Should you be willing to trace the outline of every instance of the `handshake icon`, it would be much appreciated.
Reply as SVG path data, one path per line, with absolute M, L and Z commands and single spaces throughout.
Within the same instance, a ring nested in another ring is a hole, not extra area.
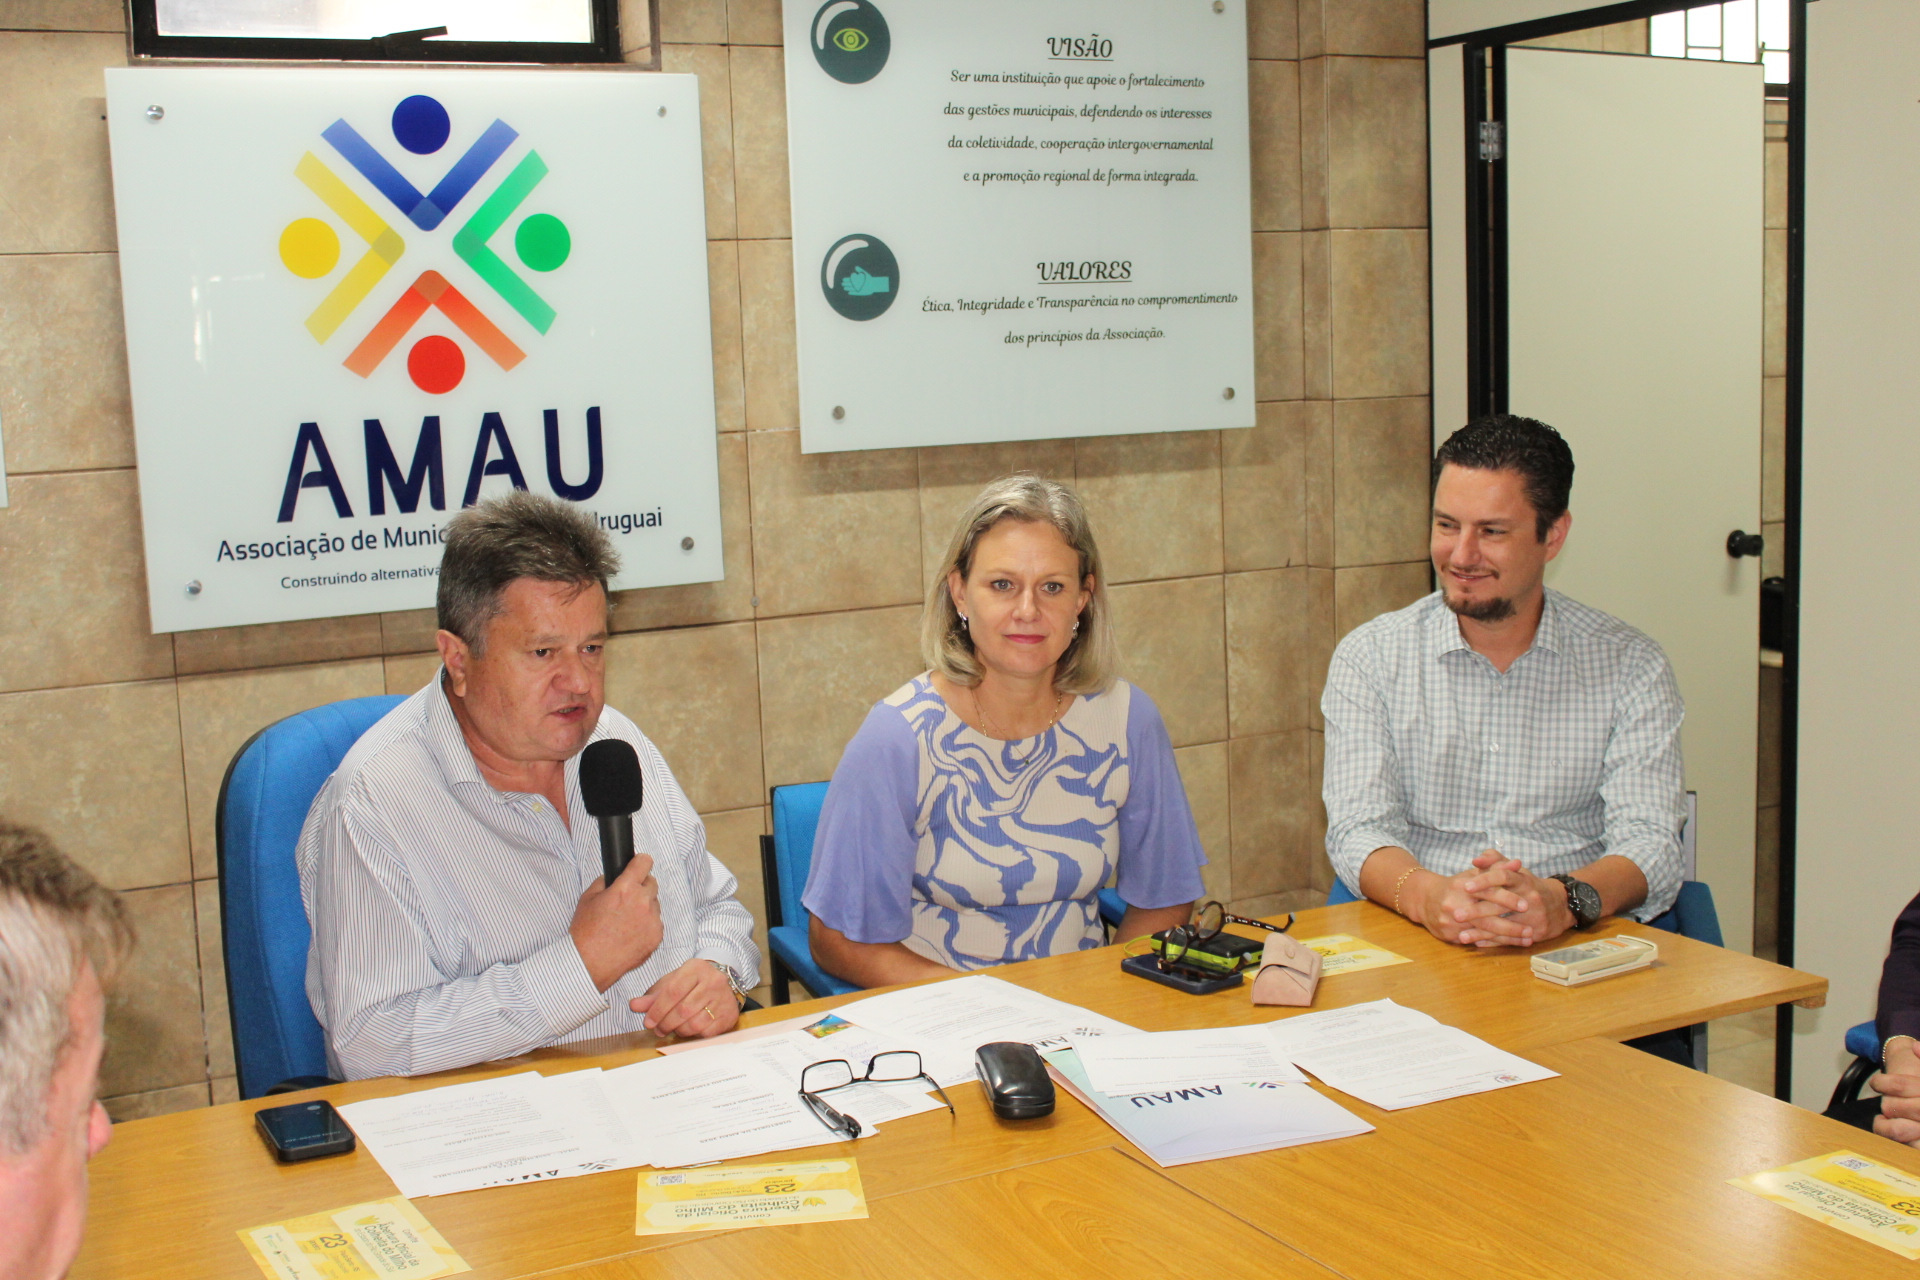
M 844 292 L 853 297 L 866 297 L 890 292 L 890 278 L 873 276 L 863 267 L 856 266 L 852 273 L 842 279 L 840 283 Z

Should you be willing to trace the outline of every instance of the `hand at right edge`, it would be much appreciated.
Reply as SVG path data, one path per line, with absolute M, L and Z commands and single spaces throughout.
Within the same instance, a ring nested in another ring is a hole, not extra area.
M 1882 1095 L 1881 1114 L 1875 1118 L 1873 1129 L 1877 1134 L 1909 1145 L 1920 1146 L 1920 1059 L 1915 1052 L 1915 1041 L 1908 1039 L 1896 1039 L 1888 1047 L 1883 1071 L 1872 1076 L 1868 1083 L 1872 1090 Z

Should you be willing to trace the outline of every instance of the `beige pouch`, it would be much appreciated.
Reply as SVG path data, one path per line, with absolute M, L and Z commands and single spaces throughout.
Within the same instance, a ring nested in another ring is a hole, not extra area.
M 1322 957 L 1315 951 L 1287 935 L 1275 934 L 1268 938 L 1262 956 L 1261 964 L 1251 986 L 1252 1003 L 1256 1005 L 1295 1006 L 1311 1006 L 1322 969 Z

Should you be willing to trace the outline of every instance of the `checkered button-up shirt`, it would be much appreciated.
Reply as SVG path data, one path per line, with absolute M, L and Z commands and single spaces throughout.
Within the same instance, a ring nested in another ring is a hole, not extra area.
M 1630 915 L 1643 921 L 1670 908 L 1680 884 L 1684 786 L 1679 734 L 1685 709 L 1665 654 L 1651 638 L 1612 617 L 1549 589 L 1534 645 L 1503 673 L 1468 645 L 1439 593 L 1366 623 L 1347 636 L 1334 653 L 1324 693 L 1326 845 L 1335 872 L 1357 894 L 1361 865 L 1374 850 L 1393 845 L 1409 850 L 1423 867 L 1444 875 L 1460 873 L 1486 848 L 1517 859 L 1535 876 L 1569 873 L 1608 854 L 1629 858 L 1643 871 L 1649 895 Z

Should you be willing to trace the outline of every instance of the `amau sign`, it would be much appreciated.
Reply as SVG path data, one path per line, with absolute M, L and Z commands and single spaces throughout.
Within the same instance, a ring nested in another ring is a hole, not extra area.
M 143 68 L 108 71 L 108 107 L 152 625 L 166 631 L 424 607 L 433 601 L 443 526 L 458 509 L 513 486 L 582 503 L 612 535 L 626 565 L 616 588 L 717 580 L 722 574 L 697 88 L 693 76 L 514 71 Z

